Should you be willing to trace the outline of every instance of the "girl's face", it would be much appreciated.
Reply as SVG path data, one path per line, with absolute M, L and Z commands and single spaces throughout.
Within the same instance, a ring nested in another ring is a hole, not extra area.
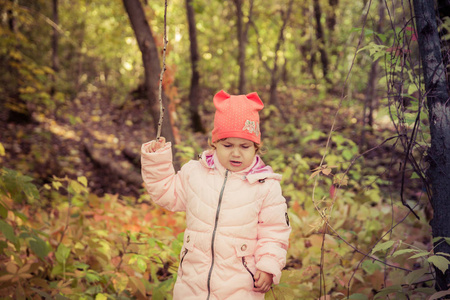
M 227 169 L 233 172 L 237 172 L 245 169 L 251 165 L 256 154 L 256 149 L 253 141 L 241 138 L 231 137 L 223 140 L 218 141 L 212 144 L 216 147 L 216 153 L 220 163 Z

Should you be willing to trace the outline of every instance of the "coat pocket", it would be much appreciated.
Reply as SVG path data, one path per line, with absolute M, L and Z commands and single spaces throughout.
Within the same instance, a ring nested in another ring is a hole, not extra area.
M 183 276 L 183 264 L 185 261 L 187 255 L 188 257 L 188 253 L 193 251 L 194 249 L 195 239 L 195 235 L 192 231 L 186 230 L 184 234 L 184 241 L 182 249 L 180 255 L 179 272 L 178 272 L 180 277 Z
M 183 262 L 185 258 L 185 257 L 189 251 L 187 248 L 183 248 L 185 249 L 181 252 L 181 257 L 179 267 L 179 276 L 183 276 Z
M 253 272 L 250 270 L 247 264 L 247 260 L 246 262 L 245 257 L 242 257 L 242 263 L 244 267 L 250 275 L 253 281 L 253 286 L 256 288 L 255 284 L 255 280 Z
M 255 262 L 254 253 L 256 245 L 256 241 L 248 240 L 239 240 L 235 245 L 235 249 L 237 257 L 240 259 L 243 266 L 246 271 L 251 277 L 253 281 L 253 286 L 255 282 L 254 276 Z

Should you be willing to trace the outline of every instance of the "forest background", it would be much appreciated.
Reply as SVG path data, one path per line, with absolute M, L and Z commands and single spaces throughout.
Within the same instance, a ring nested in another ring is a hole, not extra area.
M 0 298 L 5 299 L 171 299 L 183 239 L 184 215 L 163 210 L 153 204 L 143 188 L 140 173 L 139 151 L 142 143 L 155 138 L 159 115 L 158 88 L 162 63 L 165 56 L 161 98 L 165 108 L 162 134 L 175 143 L 177 168 L 207 148 L 214 112 L 212 97 L 221 88 L 232 94 L 258 92 L 266 106 L 261 113 L 264 160 L 283 176 L 282 187 L 289 206 L 292 231 L 287 265 L 280 284 L 266 294 L 266 299 L 437 299 L 449 294 L 446 288 L 435 288 L 437 274 L 448 274 L 449 253 L 435 251 L 436 243 L 446 244 L 450 239 L 434 240 L 429 223 L 433 216 L 426 160 L 431 141 L 429 119 L 412 3 L 405 1 L 293 0 L 209 0 L 168 0 L 166 27 L 164 1 L 112 0 L 0 0 L 0 167 Z M 444 57 L 450 24 L 446 7 L 440 7 L 437 21 Z M 164 36 L 169 41 L 164 53 Z

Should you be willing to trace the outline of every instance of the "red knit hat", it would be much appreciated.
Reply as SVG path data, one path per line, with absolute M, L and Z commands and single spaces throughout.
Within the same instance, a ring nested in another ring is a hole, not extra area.
M 214 123 L 214 128 L 212 132 L 212 142 L 229 137 L 235 137 L 247 139 L 259 144 L 261 143 L 261 137 L 259 123 L 259 116 L 258 112 L 264 107 L 264 105 L 256 92 L 245 95 L 230 95 L 222 90 L 214 96 L 214 104 L 216 108 Z

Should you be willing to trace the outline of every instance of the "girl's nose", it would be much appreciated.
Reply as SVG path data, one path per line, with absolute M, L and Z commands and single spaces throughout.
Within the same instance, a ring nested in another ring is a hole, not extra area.
M 239 156 L 239 149 L 237 148 L 233 148 L 232 155 L 235 156 Z

